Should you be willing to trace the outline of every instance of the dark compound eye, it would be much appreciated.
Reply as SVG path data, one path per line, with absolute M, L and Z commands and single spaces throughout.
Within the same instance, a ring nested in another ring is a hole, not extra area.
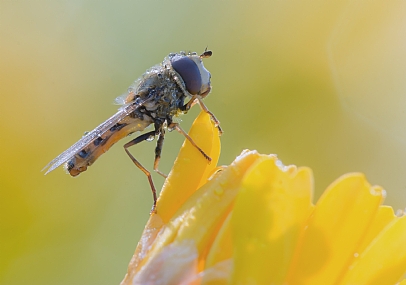
M 201 75 L 199 69 L 197 65 L 193 60 L 186 56 L 176 55 L 171 60 L 172 66 L 176 72 L 180 75 L 185 83 L 187 89 L 190 94 L 195 95 L 200 91 L 202 83 Z

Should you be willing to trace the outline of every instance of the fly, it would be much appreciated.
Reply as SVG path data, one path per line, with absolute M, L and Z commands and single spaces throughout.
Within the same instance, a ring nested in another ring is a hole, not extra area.
M 114 144 L 121 139 L 137 131 L 142 131 L 150 125 L 154 124 L 154 130 L 143 134 L 137 137 L 124 145 L 124 150 L 136 166 L 147 176 L 153 195 L 154 203 L 152 208 L 155 212 L 157 198 L 156 191 L 150 172 L 129 152 L 128 148 L 143 141 L 158 138 L 155 152 L 154 171 L 166 178 L 165 174 L 161 172 L 158 168 L 166 130 L 176 130 L 187 138 L 199 152 L 210 162 L 211 158 L 182 130 L 178 123 L 173 122 L 173 118 L 186 113 L 194 104 L 199 104 L 202 110 L 208 113 L 211 117 L 220 134 L 223 133 L 214 114 L 209 111 L 202 101 L 211 91 L 211 73 L 204 67 L 202 59 L 210 57 L 213 52 L 206 49 L 200 56 L 194 52 L 187 53 L 183 52 L 169 54 L 162 63 L 154 66 L 148 70 L 136 81 L 129 87 L 127 93 L 117 98 L 117 100 L 121 99 L 123 105 L 119 108 L 118 112 L 90 132 L 86 133 L 81 139 L 50 162 L 44 168 L 47 174 L 63 164 L 68 173 L 72 176 L 76 176 L 83 172 Z

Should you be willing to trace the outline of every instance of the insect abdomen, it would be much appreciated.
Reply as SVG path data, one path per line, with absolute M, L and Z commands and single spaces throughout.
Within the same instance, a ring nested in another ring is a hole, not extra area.
M 137 131 L 142 131 L 152 123 L 152 119 L 145 115 L 143 121 L 139 118 L 133 118 L 129 116 L 113 126 L 106 132 L 102 135 L 91 142 L 66 162 L 65 167 L 70 175 L 74 177 L 87 170 L 87 167 L 91 165 L 104 153 L 110 149 L 110 147 L 123 138 Z

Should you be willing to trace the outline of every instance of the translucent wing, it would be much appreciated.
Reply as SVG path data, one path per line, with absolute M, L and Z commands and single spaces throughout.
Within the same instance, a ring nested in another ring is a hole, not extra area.
M 120 121 L 138 108 L 149 99 L 143 101 L 141 100 L 137 100 L 121 107 L 116 114 L 112 116 L 93 130 L 85 135 L 81 139 L 50 162 L 44 167 L 42 171 L 47 170 L 45 175 L 58 167 L 66 162 L 77 153 L 83 149 L 84 147 L 103 134 Z

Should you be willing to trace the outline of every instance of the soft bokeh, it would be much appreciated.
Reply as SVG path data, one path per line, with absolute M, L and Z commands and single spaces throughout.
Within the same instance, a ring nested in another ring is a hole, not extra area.
M 403 34 L 406 24 L 406 2 L 402 1 L 197 1 L 129 1 L 125 2 L 45 1 L 0 1 L 0 125 L 2 132 L 0 143 L 0 284 L 118 284 L 123 277 L 152 205 L 152 196 L 146 179 L 125 154 L 121 141 L 85 173 L 74 180 L 59 169 L 44 177 L 39 170 L 53 158 L 117 110 L 111 102 L 148 68 L 162 60 L 168 53 L 182 50 L 203 51 L 206 46 L 213 50 L 213 57 L 204 61 L 212 74 L 213 92 L 205 101 L 221 122 L 223 127 L 221 164 L 228 164 L 245 148 L 256 149 L 262 153 L 275 153 L 287 164 L 308 165 L 315 173 L 316 199 L 330 182 L 343 173 L 357 171 L 365 173 L 371 183 L 383 185 L 390 192 L 385 202 L 397 209 L 406 206 L 406 82 L 406 39 Z M 179 134 L 174 133 L 167 136 L 160 168 L 168 174 L 183 140 Z M 147 168 L 152 169 L 154 143 L 144 143 L 130 150 Z M 184 116 L 182 126 L 187 129 L 200 110 L 195 106 L 189 115 Z M 163 183 L 163 179 L 154 173 L 154 180 L 158 189 Z

